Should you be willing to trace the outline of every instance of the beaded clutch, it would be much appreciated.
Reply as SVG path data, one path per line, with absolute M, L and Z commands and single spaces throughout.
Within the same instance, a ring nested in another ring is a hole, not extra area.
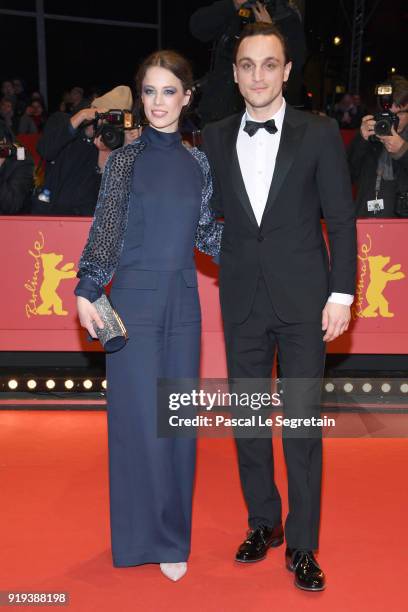
M 104 325 L 103 329 L 98 328 L 94 322 L 94 330 L 98 337 L 106 352 L 115 352 L 121 349 L 126 344 L 128 337 L 126 327 L 106 294 L 104 294 L 93 303 Z

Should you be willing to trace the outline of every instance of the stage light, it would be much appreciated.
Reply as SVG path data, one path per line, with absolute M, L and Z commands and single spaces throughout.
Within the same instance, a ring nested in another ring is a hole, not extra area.
M 391 73 L 394 73 L 392 74 L 396 73 L 396 68 L 394 67 L 391 68 Z
M 408 384 L 406 383 L 402 383 L 400 387 L 400 391 L 403 393 L 408 393 Z
M 350 393 L 352 390 L 353 392 L 353 384 L 349 383 L 344 384 L 344 388 L 343 386 L 345 392 Z
M 93 384 L 91 380 L 87 379 L 83 381 L 83 384 L 84 388 L 88 390 L 92 388 Z
M 372 56 L 368 55 L 364 58 L 365 63 L 371 63 L 372 61 Z
M 35 380 L 31 379 L 27 381 L 27 387 L 31 390 L 35 389 L 37 386 L 37 382 Z
M 103 380 L 101 384 L 103 389 L 107 389 L 107 382 L 106 380 L 107 379 Z
M 390 392 L 391 388 L 391 385 L 388 383 L 383 383 L 381 386 L 381 390 L 385 393 L 386 393 Z
M 67 379 L 64 384 L 65 388 L 68 390 L 69 390 L 73 389 L 74 385 L 74 381 L 70 379 Z
M 325 386 L 325 390 L 330 393 L 334 391 L 335 387 L 333 383 L 327 383 Z
M 18 381 L 14 379 L 12 379 L 8 381 L 8 386 L 11 390 L 15 390 L 18 386 Z
M 337 46 L 341 45 L 342 41 L 342 38 L 340 36 L 336 35 L 336 37 L 335 35 L 333 39 L 333 43 L 336 47 Z
M 371 392 L 373 387 L 372 386 L 370 383 L 364 383 L 362 386 L 363 391 L 367 393 Z
M 56 385 L 55 381 L 52 379 L 50 379 L 46 381 L 46 387 L 50 390 L 54 389 Z

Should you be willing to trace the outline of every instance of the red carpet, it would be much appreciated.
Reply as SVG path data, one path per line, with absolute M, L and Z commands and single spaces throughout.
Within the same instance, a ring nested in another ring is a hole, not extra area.
M 115 570 L 111 564 L 109 544 L 106 418 L 105 412 L 68 412 L 0 411 L 1 544 L 0 591 L 69 592 L 71 600 L 68 610 L 90 612 L 165 611 L 264 612 L 268 611 L 377 612 L 406 610 L 407 526 L 408 488 L 406 484 L 408 444 L 406 439 L 325 439 L 325 470 L 323 496 L 320 561 L 328 577 L 328 587 L 324 593 L 309 594 L 294 588 L 292 576 L 283 565 L 284 547 L 272 550 L 265 561 L 247 567 L 232 563 L 234 552 L 245 532 L 245 511 L 239 485 L 233 444 L 231 440 L 200 440 L 193 531 L 193 548 L 187 576 L 175 585 L 163 577 L 156 565 Z M 277 479 L 285 498 L 285 471 L 280 444 L 276 441 Z M 42 609 L 31 606 L 24 609 Z

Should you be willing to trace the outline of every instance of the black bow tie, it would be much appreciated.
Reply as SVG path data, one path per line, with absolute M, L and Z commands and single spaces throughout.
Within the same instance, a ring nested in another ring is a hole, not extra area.
M 247 120 L 243 129 L 251 138 L 258 130 L 258 129 L 262 128 L 266 129 L 269 134 L 275 134 L 278 130 L 275 124 L 274 118 L 264 122 L 258 122 Z

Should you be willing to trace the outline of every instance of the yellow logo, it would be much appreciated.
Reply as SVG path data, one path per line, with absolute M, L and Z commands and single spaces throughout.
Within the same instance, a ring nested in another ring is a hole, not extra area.
M 367 234 L 368 242 L 363 244 L 361 248 L 361 253 L 358 257 L 362 263 L 361 270 L 357 286 L 355 304 L 352 309 L 354 319 L 359 318 L 371 318 L 379 316 L 386 318 L 393 318 L 395 314 L 389 311 L 389 303 L 382 293 L 389 281 L 401 280 L 406 276 L 401 270 L 401 264 L 395 264 L 391 266 L 386 270 L 384 269 L 390 262 L 390 257 L 381 255 L 368 255 L 371 251 L 372 245 L 371 237 Z M 370 279 L 366 290 L 366 276 L 368 269 L 370 273 Z M 368 305 L 363 309 L 364 298 Z
M 33 249 L 27 252 L 34 258 L 34 271 L 31 280 L 27 281 L 24 286 L 30 293 L 30 298 L 25 307 L 26 316 L 29 318 L 33 315 L 51 315 L 66 316 L 69 312 L 64 310 L 62 301 L 57 292 L 61 280 L 73 278 L 77 275 L 73 268 L 75 263 L 68 263 L 60 268 L 56 268 L 63 261 L 63 255 L 43 252 L 45 241 L 43 233 L 39 232 L 40 239 L 35 241 Z M 38 291 L 39 277 L 42 268 L 43 278 Z

